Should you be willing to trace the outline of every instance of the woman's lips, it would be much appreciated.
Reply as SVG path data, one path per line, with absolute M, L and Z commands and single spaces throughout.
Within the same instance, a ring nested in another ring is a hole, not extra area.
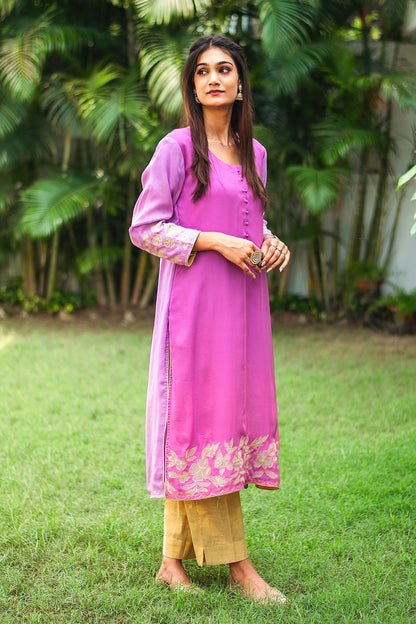
M 223 93 L 223 91 L 219 90 L 213 90 L 208 92 L 209 95 L 219 95 Z

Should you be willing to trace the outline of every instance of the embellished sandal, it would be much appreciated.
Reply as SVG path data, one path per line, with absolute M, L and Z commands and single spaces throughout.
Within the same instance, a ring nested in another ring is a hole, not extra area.
M 201 594 L 204 590 L 197 586 L 192 583 L 189 585 L 180 582 L 175 584 L 172 584 L 164 579 L 157 573 L 155 579 L 156 584 L 167 588 L 174 592 L 181 592 L 195 594 Z
M 238 581 L 234 579 L 230 576 L 227 582 L 229 589 L 250 599 L 259 604 L 266 605 L 281 605 L 289 603 L 289 599 L 282 593 L 275 588 L 270 588 L 274 591 L 270 592 L 266 592 L 262 595 L 258 596 L 254 595 L 245 589 Z

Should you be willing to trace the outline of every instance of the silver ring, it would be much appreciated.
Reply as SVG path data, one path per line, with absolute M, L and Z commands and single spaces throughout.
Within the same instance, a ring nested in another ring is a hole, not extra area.
M 270 244 L 270 247 L 274 247 L 272 248 L 277 249 L 277 245 L 274 245 Z
M 256 265 L 258 265 L 261 261 L 263 257 L 263 255 L 261 251 L 259 250 L 254 250 L 249 257 L 251 264 L 255 266 Z
M 285 256 L 287 255 L 283 252 L 281 252 L 281 255 Z
M 282 252 L 283 247 L 277 247 L 278 251 L 281 252 Z

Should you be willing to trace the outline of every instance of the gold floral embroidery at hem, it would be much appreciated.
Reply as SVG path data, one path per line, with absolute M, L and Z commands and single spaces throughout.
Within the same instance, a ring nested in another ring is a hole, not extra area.
M 198 497 L 209 496 L 218 490 L 242 488 L 248 482 L 261 484 L 267 487 L 277 488 L 279 484 L 278 461 L 278 441 L 268 436 L 259 437 L 250 441 L 248 436 L 244 436 L 237 441 L 232 440 L 223 442 L 212 443 L 202 448 L 195 447 L 187 449 L 183 456 L 178 456 L 176 452 L 171 449 L 167 452 L 166 485 L 167 493 L 173 495 L 180 494 L 186 497 L 194 495 Z

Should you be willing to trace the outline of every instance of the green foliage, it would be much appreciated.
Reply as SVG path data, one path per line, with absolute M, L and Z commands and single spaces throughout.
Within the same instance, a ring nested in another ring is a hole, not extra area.
M 288 0 L 259 0 L 259 18 L 263 26 L 261 35 L 264 47 L 268 52 L 272 59 L 279 60 L 289 52 L 296 46 L 307 43 L 309 38 L 308 33 L 309 28 L 313 27 L 317 11 L 317 3 L 313 0 L 309 0 L 295 3 Z
M 27 107 L 21 102 L 19 102 L 12 98 L 4 91 L 0 96 L 0 139 L 8 135 L 18 128 L 19 126 L 26 117 L 28 113 Z
M 315 124 L 313 128 L 314 135 L 318 141 L 318 146 L 319 155 L 329 167 L 340 161 L 345 162 L 348 156 L 354 153 L 360 153 L 361 150 L 376 145 L 379 139 L 378 135 L 374 130 L 366 128 L 358 123 L 354 123 L 347 119 L 333 116 Z
M 211 0 L 181 0 L 179 3 L 178 0 L 132 0 L 139 16 L 143 18 L 151 24 L 157 24 L 170 23 L 181 18 L 188 19 L 201 12 L 211 4 Z
M 83 214 L 94 205 L 100 184 L 104 182 L 96 172 L 74 175 L 58 174 L 48 179 L 44 178 L 22 192 L 21 199 L 24 211 L 19 228 L 21 234 L 30 234 L 33 238 L 48 236 L 63 224 L 69 222 Z
M 122 259 L 122 250 L 116 247 L 112 248 L 106 248 L 102 247 L 98 248 L 89 249 L 82 253 L 78 259 L 80 274 L 84 275 L 98 269 L 106 269 L 113 268 L 116 263 Z
M 289 313 L 308 315 L 318 319 L 323 311 L 322 303 L 318 299 L 303 296 L 291 293 L 286 293 L 280 297 L 273 293 L 271 293 L 270 298 L 271 310 L 276 311 L 291 312 Z
M 369 321 L 373 305 L 381 298 L 381 288 L 386 278 L 387 274 L 386 270 L 373 263 L 356 262 L 349 265 L 344 278 L 343 303 L 346 315 L 349 320 L 354 322 L 365 323 Z
M 80 116 L 84 121 L 92 137 L 97 141 L 104 144 L 110 149 L 114 148 L 116 141 L 120 141 L 120 148 L 125 151 L 129 127 L 142 135 L 146 134 L 148 126 L 150 103 L 145 91 L 140 84 L 137 69 L 133 68 L 129 73 L 119 67 L 111 65 L 94 66 L 89 76 L 83 80 L 76 79 L 69 81 L 69 86 L 76 99 Z
M 387 270 L 373 263 L 358 262 L 350 264 L 346 272 L 346 281 L 354 284 L 354 285 L 360 282 L 369 283 L 380 284 L 387 278 Z
M 301 166 L 292 166 L 287 169 L 288 174 L 293 180 L 297 191 L 310 211 L 315 214 L 320 214 L 331 205 L 334 205 L 337 199 L 340 180 L 340 176 L 346 172 L 338 168 L 328 168 L 319 170 L 311 167 Z
M 54 52 L 67 52 L 73 47 L 80 44 L 82 38 L 76 30 L 63 26 L 54 25 L 55 10 L 53 7 L 46 10 L 37 17 L 31 20 L 19 15 L 8 23 L 8 27 L 0 45 L 0 81 L 17 100 L 29 101 L 33 96 L 40 82 L 44 63 L 47 56 Z
M 142 46 L 139 54 L 142 72 L 146 76 L 151 96 L 156 106 L 169 115 L 177 117 L 182 109 L 181 80 L 181 72 L 183 64 L 187 57 L 190 46 L 196 35 L 187 31 L 173 32 L 156 31 L 147 27 L 139 29 Z
M 395 293 L 379 298 L 369 306 L 368 313 L 369 323 L 385 329 L 389 329 L 401 333 L 412 333 L 416 332 L 416 289 L 412 291 L 408 292 L 403 289 L 396 289 Z
M 339 248 L 343 195 L 357 156 L 360 163 L 360 187 L 364 200 L 370 162 L 379 168 L 380 179 L 386 179 L 390 167 L 389 156 L 395 148 L 389 118 L 391 104 L 414 110 L 415 81 L 398 56 L 397 47 L 386 53 L 388 39 L 399 43 L 407 2 L 352 3 L 276 0 L 256 0 L 244 3 L 199 1 L 104 0 L 48 2 L 44 0 L 3 0 L 0 9 L 0 255 L 3 265 L 14 252 L 23 280 L 24 292 L 41 296 L 63 286 L 64 275 L 72 274 L 79 282 L 79 289 L 90 288 L 100 294 L 100 303 L 127 301 L 134 291 L 135 272 L 144 285 L 153 278 L 149 264 L 142 277 L 140 252 L 132 253 L 127 238 L 129 216 L 140 189 L 140 176 L 159 139 L 179 122 L 182 109 L 180 74 L 191 43 L 198 35 L 222 31 L 242 44 L 247 56 L 260 138 L 268 150 L 270 209 L 267 219 L 283 240 L 306 248 L 309 299 L 317 299 L 327 311 L 338 304 L 344 268 Z M 361 243 L 368 202 L 357 200 L 351 241 L 360 241 L 348 255 L 347 263 L 364 259 L 382 264 L 378 250 L 383 236 L 394 238 L 395 227 L 388 233 L 383 232 L 383 187 L 380 183 L 368 233 Z M 334 227 L 331 233 L 323 228 L 321 214 L 332 211 Z M 273 288 L 283 294 L 286 282 L 272 275 Z M 331 238 L 332 256 L 327 255 Z
M 87 294 L 76 293 L 72 293 L 57 291 L 53 293 L 50 299 L 46 299 L 36 295 L 24 295 L 22 288 L 21 280 L 13 280 L 6 286 L 0 287 L 0 303 L 10 306 L 18 306 L 25 312 L 33 314 L 45 312 L 51 314 L 56 314 L 60 312 L 70 313 L 74 311 L 81 310 L 96 305 L 97 301 L 95 293 L 91 292 Z

